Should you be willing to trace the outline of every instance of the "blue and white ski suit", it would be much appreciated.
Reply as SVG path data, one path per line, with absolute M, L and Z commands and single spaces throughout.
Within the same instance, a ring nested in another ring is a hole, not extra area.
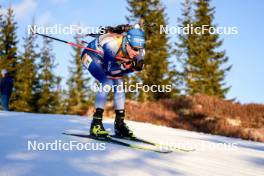
M 102 87 L 108 86 L 119 85 L 124 85 L 123 77 L 130 73 L 134 72 L 134 69 L 126 62 L 118 60 L 117 57 L 125 58 L 126 60 L 130 59 L 125 49 L 126 39 L 123 35 L 117 34 L 110 33 L 99 36 L 99 38 L 94 40 L 89 43 L 87 47 L 96 50 L 100 52 L 100 54 L 87 50 L 83 50 L 81 57 L 82 63 L 86 67 L 93 77 L 101 83 Z M 125 105 L 125 91 L 118 91 L 114 88 L 114 106 L 115 110 L 123 110 Z M 95 108 L 99 108 L 104 109 L 108 97 L 109 91 L 98 91 L 96 97 L 95 104 Z M 143 59 L 144 55 L 144 50 L 142 50 L 137 58 L 133 58 L 138 61 Z

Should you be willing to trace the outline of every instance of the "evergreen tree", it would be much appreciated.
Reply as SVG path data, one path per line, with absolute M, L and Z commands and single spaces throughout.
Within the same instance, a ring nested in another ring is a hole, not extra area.
M 66 114 L 66 90 L 61 88 L 61 82 L 62 78 L 61 77 L 57 77 L 55 82 L 56 88 L 54 92 L 54 102 L 55 106 L 54 109 L 54 113 L 61 114 Z
M 198 32 L 189 33 L 188 35 L 181 38 L 182 44 L 181 46 L 186 56 L 183 60 L 184 66 L 184 75 L 185 81 L 187 88 L 187 93 L 192 95 L 196 93 L 203 93 L 208 95 L 212 95 L 220 97 L 224 97 L 230 87 L 225 87 L 224 79 L 227 71 L 231 70 L 231 66 L 223 67 L 228 61 L 228 57 L 225 56 L 225 51 L 219 51 L 218 49 L 222 44 L 223 40 L 219 40 L 219 35 L 210 33 L 208 28 L 217 27 L 213 23 L 214 13 L 214 9 L 209 6 L 210 0 L 198 0 L 195 4 L 196 7 L 195 12 L 195 18 L 193 21 L 190 17 L 190 11 L 185 16 L 185 20 L 183 21 L 183 25 L 192 24 L 194 28 L 201 28 Z M 202 30 L 203 27 L 207 30 Z
M 9 7 L 6 14 L 5 15 L 4 20 L 1 15 L 0 20 L 0 40 L 1 38 L 0 45 L 0 70 L 4 68 L 8 71 L 10 76 L 14 77 L 14 81 L 16 81 L 17 51 L 17 44 L 18 42 L 16 34 L 17 24 L 14 20 L 14 16 L 13 9 Z M 15 100 L 13 96 L 11 96 L 9 108 L 12 110 L 14 106 L 14 102 Z M 14 92 L 16 89 L 16 87 L 14 87 Z
M 16 34 L 17 24 L 14 20 L 14 14 L 12 9 L 11 7 L 7 9 L 7 14 L 5 15 L 5 19 L 1 20 L 3 19 L 0 20 L 1 26 L 1 44 L 0 42 L 1 48 L 0 69 L 4 68 L 7 69 L 12 76 L 15 76 L 16 74 L 17 53 L 17 44 L 18 42 Z
M 35 99 L 36 103 L 36 111 L 42 113 L 57 113 L 58 107 L 59 105 L 60 107 L 60 97 L 59 99 L 60 86 L 59 86 L 61 78 L 57 76 L 53 73 L 53 69 L 57 66 L 54 63 L 54 56 L 52 53 L 51 40 L 47 38 L 43 38 L 43 47 L 41 51 L 40 61 L 38 69 L 38 82 L 37 86 Z
M 159 0 L 148 0 L 144 1 L 132 0 L 127 0 L 129 5 L 128 9 L 131 14 L 127 18 L 129 22 L 137 22 L 139 19 L 144 25 L 144 29 L 146 36 L 146 40 L 147 40 L 145 48 L 146 51 L 144 59 L 145 64 L 144 68 L 142 72 L 136 74 L 136 78 L 133 79 L 141 82 L 145 85 L 161 85 L 172 85 L 174 73 L 170 72 L 169 67 L 169 63 L 168 59 L 170 55 L 169 51 L 168 38 L 165 33 L 160 33 L 160 25 L 166 26 L 166 15 L 164 11 L 165 9 Z M 140 92 L 139 97 L 140 100 L 156 100 L 162 98 L 172 97 L 174 93 L 178 93 L 176 89 L 172 89 L 174 90 L 170 92 L 150 92 L 152 91 L 144 92 Z M 147 24 L 156 24 L 150 26 Z
M 33 112 L 35 108 L 34 98 L 36 90 L 35 91 L 37 84 L 37 74 L 36 76 L 37 70 L 36 61 L 39 56 L 39 55 L 36 51 L 37 47 L 39 47 L 35 43 L 35 38 L 32 34 L 28 35 L 27 33 L 25 38 L 24 36 L 24 52 L 23 52 L 21 57 L 18 58 L 19 62 L 17 65 L 17 72 L 16 79 L 15 83 L 16 91 L 13 93 L 16 101 L 14 103 L 14 110 L 19 111 L 29 112 Z
M 186 91 L 186 85 L 189 85 L 190 80 L 192 80 L 191 71 L 191 65 L 187 62 L 189 62 L 191 57 L 190 48 L 195 47 L 195 39 L 193 34 L 188 31 L 186 32 L 188 33 L 180 33 L 178 37 L 178 41 L 175 43 L 176 47 L 177 48 L 173 50 L 176 55 L 177 60 L 181 67 L 180 78 L 182 85 L 183 83 L 183 87 L 182 89 Z M 183 28 L 188 28 L 192 25 L 194 21 L 193 16 L 193 10 L 192 6 L 193 4 L 193 0 L 185 0 L 181 5 L 183 6 L 182 13 L 182 17 L 177 19 L 180 24 L 180 26 L 183 30 Z
M 196 52 L 197 54 L 197 59 L 201 61 L 199 65 L 202 66 L 198 73 L 199 76 L 195 78 L 199 78 L 197 80 L 198 86 L 201 91 L 209 95 L 213 95 L 221 97 L 224 97 L 230 88 L 225 86 L 224 79 L 227 71 L 231 70 L 231 66 L 224 66 L 228 61 L 228 57 L 225 56 L 225 51 L 216 51 L 222 45 L 223 41 L 219 39 L 219 34 L 210 34 L 208 29 L 208 31 L 198 37 L 198 42 L 201 46 L 201 48 L 197 48 Z M 208 27 L 216 27 L 212 23 L 214 16 L 214 9 L 216 8 L 211 8 L 209 4 L 211 0 L 200 0 L 196 3 L 197 9 L 195 13 L 196 19 L 195 27 L 196 26 L 208 25 Z M 205 78 L 200 80 L 199 77 Z M 202 82 L 202 87 L 199 87 L 201 84 Z
M 57 95 L 57 99 L 59 102 L 58 106 L 56 108 L 56 113 L 61 114 L 67 114 L 67 100 L 68 102 L 67 90 L 62 88 L 61 87 L 60 85 L 58 88 Z M 59 85 L 61 81 L 59 78 L 57 84 Z
M 74 53 L 74 55 L 72 55 L 73 59 L 71 62 L 72 65 L 73 66 L 69 67 L 70 77 L 67 82 L 67 83 L 69 87 L 68 95 L 67 108 L 67 113 L 74 114 L 82 114 L 86 112 L 87 107 L 91 102 L 91 98 L 90 89 L 87 87 L 89 83 L 89 77 L 85 75 L 80 58 L 82 49 L 80 48 L 73 47 Z M 78 37 L 75 37 L 76 43 L 80 43 Z
M 3 18 L 2 12 L 1 14 L 0 12 L 0 63 L 2 61 L 4 52 L 3 53 L 4 48 L 3 37 L 2 31 L 4 23 Z M 1 7 L 2 8 L 0 5 L 0 10 L 1 12 Z

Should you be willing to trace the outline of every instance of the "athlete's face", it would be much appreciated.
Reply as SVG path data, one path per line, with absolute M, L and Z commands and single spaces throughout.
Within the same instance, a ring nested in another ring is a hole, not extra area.
M 126 48 L 127 52 L 130 58 L 132 59 L 138 56 L 139 54 L 139 50 L 131 47 L 128 43 L 126 46 Z

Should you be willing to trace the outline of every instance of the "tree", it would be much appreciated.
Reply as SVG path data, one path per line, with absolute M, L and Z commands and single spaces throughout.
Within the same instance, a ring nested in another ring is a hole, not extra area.
M 182 68 L 180 73 L 179 74 L 180 80 L 182 84 L 182 90 L 186 91 L 187 86 L 189 82 L 192 78 L 191 66 L 189 63 L 191 57 L 190 48 L 195 47 L 195 39 L 193 34 L 188 31 L 186 32 L 188 33 L 183 33 L 183 32 L 178 35 L 178 41 L 175 43 L 176 47 L 174 50 L 175 55 L 176 53 L 176 58 L 181 67 Z M 183 30 L 183 28 L 188 28 L 193 25 L 194 21 L 193 16 L 193 10 L 192 6 L 193 4 L 193 0 L 185 0 L 182 4 L 181 2 L 182 8 L 182 17 L 177 19 L 180 24 L 180 26 Z
M 17 69 L 16 81 L 15 82 L 16 91 L 13 93 L 16 101 L 14 103 L 14 110 L 19 111 L 29 112 L 33 112 L 35 108 L 36 109 L 34 101 L 34 97 L 36 92 L 37 82 L 37 74 L 36 76 L 37 70 L 36 61 L 39 56 L 39 55 L 36 51 L 39 45 L 35 44 L 36 37 L 31 34 L 29 36 L 27 33 L 25 38 L 24 36 L 24 51 L 18 60 Z
M 91 97 L 89 92 L 91 92 L 89 88 L 87 87 L 89 83 L 90 78 L 87 76 L 85 76 L 85 74 L 83 70 L 83 68 L 80 57 L 81 57 L 81 48 L 79 48 L 73 47 L 74 53 L 74 55 L 72 55 L 73 59 L 71 62 L 72 66 L 68 68 L 70 72 L 70 77 L 67 82 L 69 86 L 68 96 L 67 107 L 67 112 L 71 114 L 81 114 L 85 113 L 88 104 L 91 103 Z M 76 43 L 80 43 L 78 37 L 75 37 Z
M 4 47 L 3 36 L 2 32 L 4 24 L 3 17 L 2 13 L 0 13 L 0 63 L 2 61 L 4 52 L 2 51 L 4 51 Z M 0 11 L 2 7 L 0 5 Z
M 17 44 L 18 42 L 16 34 L 17 24 L 14 20 L 14 15 L 13 11 L 11 7 L 8 7 L 6 15 L 5 13 L 5 18 L 3 19 L 1 14 L 0 21 L 0 70 L 4 68 L 8 71 L 10 76 L 14 77 L 15 82 L 16 81 L 17 57 Z M 10 109 L 14 109 L 14 99 L 12 95 L 10 102 Z M 16 90 L 16 87 L 14 87 L 14 90 Z
M 62 88 L 60 87 L 62 86 L 59 86 L 57 92 L 56 91 L 57 95 L 57 101 L 59 101 L 59 103 L 57 107 L 56 108 L 56 113 L 61 114 L 65 114 L 69 113 L 67 111 L 67 100 L 68 102 L 67 90 Z M 61 79 L 58 79 L 58 83 L 57 84 L 59 85 L 61 81 Z
M 166 26 L 166 19 L 165 9 L 159 0 L 148 0 L 144 1 L 132 0 L 127 0 L 129 5 L 128 9 L 131 15 L 127 17 L 129 22 L 134 22 L 141 21 L 146 35 L 146 40 L 147 40 L 145 48 L 146 51 L 144 59 L 145 63 L 145 66 L 142 72 L 136 74 L 136 79 L 133 79 L 141 82 L 145 85 L 158 85 L 162 88 L 162 86 L 169 85 L 173 85 L 173 79 L 174 73 L 169 71 L 169 67 L 170 63 L 168 59 L 170 55 L 169 51 L 170 47 L 168 44 L 168 36 L 164 33 L 160 33 L 160 25 Z M 170 92 L 163 92 L 160 88 L 161 92 L 150 92 L 152 91 L 145 92 L 141 91 L 139 95 L 139 100 L 156 100 L 162 98 L 172 97 L 175 93 L 179 92 L 175 88 Z
M 212 24 L 214 16 L 215 8 L 211 8 L 209 4 L 211 0 L 198 0 L 195 4 L 196 7 L 195 12 L 195 18 L 193 21 L 190 17 L 190 8 L 189 11 L 189 15 L 185 14 L 185 19 L 182 25 L 193 24 L 193 27 L 200 30 L 180 37 L 182 51 L 184 51 L 185 57 L 183 60 L 184 66 L 184 77 L 187 89 L 187 93 L 191 95 L 198 93 L 203 93 L 209 95 L 217 96 L 223 98 L 229 89 L 231 87 L 225 87 L 224 79 L 226 74 L 231 68 L 231 66 L 224 67 L 228 61 L 228 57 L 225 56 L 225 51 L 219 51 L 218 48 L 221 47 L 223 41 L 219 39 L 219 35 L 216 33 L 210 33 L 209 28 L 215 28 L 216 26 Z
M 11 7 L 10 6 L 7 10 L 7 13 L 4 20 L 0 19 L 1 27 L 1 44 L 0 42 L 1 48 L 0 69 L 4 68 L 7 69 L 12 76 L 15 76 L 16 74 L 17 53 L 17 44 L 18 42 L 16 34 L 17 24 L 14 20 L 14 16 L 13 11 Z
M 60 100 L 59 96 L 60 88 L 60 84 L 61 78 L 57 76 L 53 73 L 53 69 L 57 66 L 54 63 L 54 55 L 52 54 L 51 41 L 50 39 L 44 37 L 43 42 L 43 46 L 41 50 L 40 62 L 38 68 L 38 82 L 37 86 L 35 99 L 36 103 L 36 111 L 42 113 L 58 113 L 57 111 L 60 105 Z

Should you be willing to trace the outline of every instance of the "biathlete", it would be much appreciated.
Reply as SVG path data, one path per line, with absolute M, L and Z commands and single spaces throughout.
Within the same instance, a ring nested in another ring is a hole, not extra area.
M 130 73 L 137 71 L 141 71 L 143 67 L 143 63 L 145 40 L 145 35 L 143 30 L 138 27 L 140 26 L 136 26 L 121 34 L 113 33 L 107 33 L 100 36 L 89 43 L 87 47 L 100 52 L 95 52 L 87 50 L 83 50 L 81 57 L 82 63 L 87 69 L 94 78 L 100 82 L 103 88 L 109 86 L 107 87 L 124 86 L 124 81 L 123 77 Z M 95 103 L 95 108 L 96 108 L 90 128 L 90 135 L 97 137 L 107 137 L 109 134 L 105 129 L 102 122 L 104 109 L 108 96 L 110 89 L 103 89 L 97 92 Z M 118 91 L 114 87 L 114 94 L 115 122 L 114 121 L 115 135 L 122 137 L 134 137 L 133 133 L 128 127 L 124 121 L 125 115 L 125 91 Z

